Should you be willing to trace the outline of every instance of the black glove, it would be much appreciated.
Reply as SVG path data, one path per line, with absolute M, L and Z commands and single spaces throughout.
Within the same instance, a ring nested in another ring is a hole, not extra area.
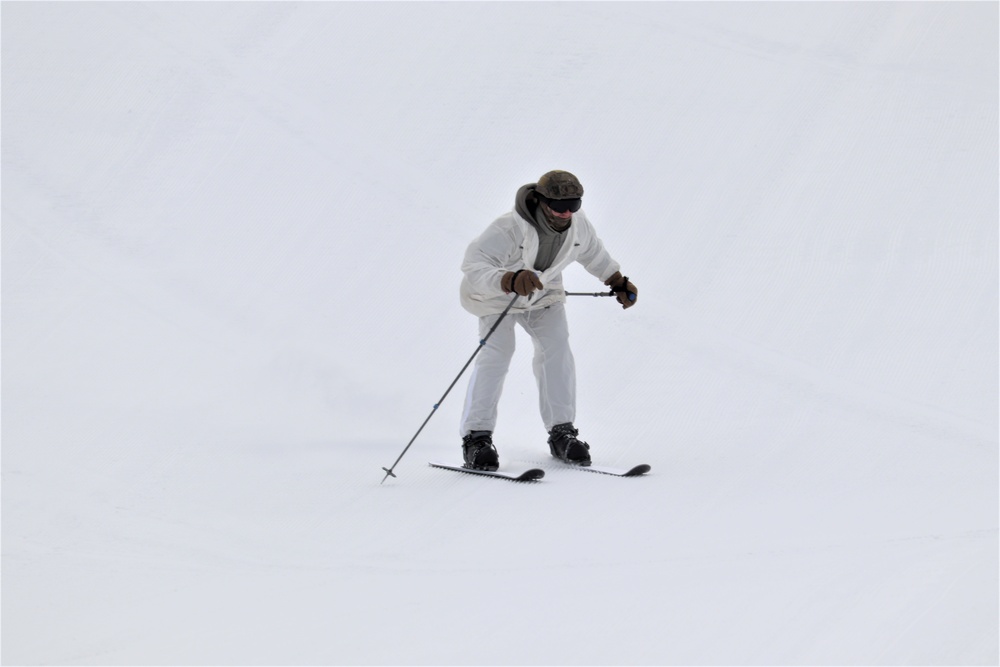
M 621 272 L 617 272 L 604 283 L 611 287 L 611 291 L 615 293 L 617 301 L 622 305 L 624 310 L 636 304 L 638 294 L 637 289 L 634 284 L 630 282 L 627 276 L 622 276 Z

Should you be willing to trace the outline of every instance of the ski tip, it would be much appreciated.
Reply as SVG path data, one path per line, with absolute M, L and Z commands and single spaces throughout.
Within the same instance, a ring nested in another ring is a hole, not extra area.
M 437 461 L 429 461 L 428 465 L 439 468 L 481 476 L 485 476 L 504 479 L 509 481 L 522 482 L 537 481 L 544 477 L 545 473 L 541 468 L 529 469 L 522 472 L 492 471 L 482 470 L 465 467 L 464 465 L 454 465 Z
M 641 464 L 629 470 L 624 476 L 629 477 L 633 476 L 637 476 L 645 474 L 651 471 L 651 466 L 647 464 Z

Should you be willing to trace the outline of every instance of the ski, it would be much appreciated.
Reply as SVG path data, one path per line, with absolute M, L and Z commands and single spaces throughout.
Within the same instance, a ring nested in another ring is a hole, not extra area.
M 593 465 L 587 466 L 576 465 L 559 461 L 567 467 L 585 471 L 622 477 L 631 477 L 643 475 L 651 470 L 651 466 L 647 464 L 641 464 L 628 468 L 620 467 L 598 466 Z
M 519 482 L 540 480 L 545 474 L 544 470 L 537 468 L 530 469 L 517 473 L 512 473 L 500 471 L 490 471 L 473 469 L 440 462 L 433 461 L 428 464 L 433 467 L 477 475 L 493 477 Z

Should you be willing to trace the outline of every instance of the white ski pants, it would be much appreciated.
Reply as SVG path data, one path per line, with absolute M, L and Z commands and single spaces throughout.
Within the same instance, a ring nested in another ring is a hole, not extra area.
M 547 432 L 556 425 L 575 421 L 576 387 L 575 364 L 568 340 L 569 335 L 564 303 L 557 303 L 543 309 L 507 315 L 478 354 L 468 386 L 460 431 L 461 437 L 472 431 L 494 431 L 497 420 L 498 405 L 509 366 L 515 350 L 515 323 L 528 332 L 534 344 L 533 369 L 538 388 L 540 413 Z M 480 318 L 479 329 L 481 341 L 487 334 L 500 315 L 488 315 Z

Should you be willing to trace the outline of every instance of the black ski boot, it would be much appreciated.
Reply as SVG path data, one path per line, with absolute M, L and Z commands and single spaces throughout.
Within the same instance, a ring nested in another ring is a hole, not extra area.
M 567 463 L 583 466 L 591 466 L 590 446 L 576 437 L 579 432 L 571 422 L 554 426 L 549 433 L 548 442 L 552 456 Z
M 464 467 L 477 470 L 494 471 L 498 470 L 499 464 L 498 454 L 492 442 L 492 431 L 474 431 L 463 437 Z

